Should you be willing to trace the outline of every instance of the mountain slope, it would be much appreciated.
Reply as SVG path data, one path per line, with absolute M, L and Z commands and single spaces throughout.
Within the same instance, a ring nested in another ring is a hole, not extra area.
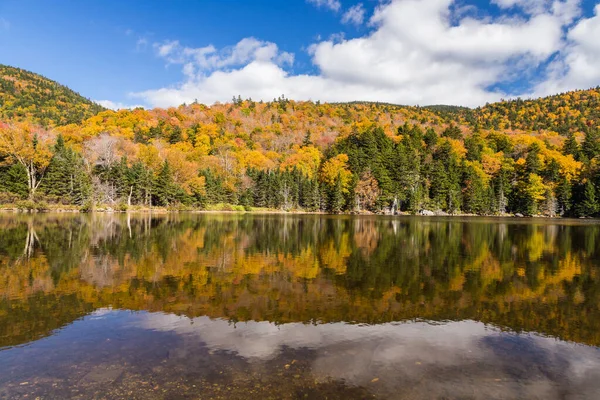
M 25 70 L 0 64 L 0 119 L 7 120 L 27 120 L 45 126 L 57 126 L 72 123 L 78 123 L 104 110 L 103 107 L 83 97 L 69 88 L 42 76 Z
M 460 108 L 432 109 L 447 120 L 453 120 L 459 123 L 484 129 L 505 130 L 540 131 L 544 130 L 557 132 L 564 135 L 570 132 L 581 132 L 591 128 L 600 128 L 600 87 L 585 90 L 572 91 L 541 98 L 525 100 L 521 99 L 508 100 L 490 104 L 474 109 Z

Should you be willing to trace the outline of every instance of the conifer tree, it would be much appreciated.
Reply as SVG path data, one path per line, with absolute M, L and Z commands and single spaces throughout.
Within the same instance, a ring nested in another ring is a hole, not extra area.
M 584 186 L 583 193 L 583 198 L 581 202 L 578 206 L 578 214 L 581 216 L 594 216 L 599 210 L 598 200 L 597 200 L 595 188 L 592 182 L 588 179 Z
M 572 155 L 576 161 L 580 158 L 580 147 L 576 140 L 575 136 L 573 132 L 569 132 L 567 137 L 563 145 L 563 154 L 568 155 Z
M 160 172 L 156 178 L 153 190 L 154 202 L 155 205 L 164 206 L 168 206 L 175 201 L 176 189 L 173 180 L 171 169 L 168 161 L 165 161 L 162 166 Z

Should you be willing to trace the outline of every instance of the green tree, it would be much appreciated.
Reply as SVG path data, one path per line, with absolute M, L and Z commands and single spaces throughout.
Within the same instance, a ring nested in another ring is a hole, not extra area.
M 153 190 L 154 204 L 161 206 L 168 206 L 174 202 L 177 191 L 174 183 L 171 169 L 167 160 L 163 164 L 155 181 Z
M 577 208 L 579 216 L 593 216 L 599 211 L 599 207 L 597 199 L 596 194 L 595 188 L 591 181 L 588 179 L 584 186 L 583 194 L 583 198 Z
M 563 154 L 568 155 L 572 155 L 577 161 L 580 157 L 580 147 L 577 141 L 573 132 L 569 132 L 567 137 L 563 145 Z
M 327 204 L 329 212 L 338 213 L 342 211 L 344 204 L 344 198 L 342 178 L 339 174 L 335 181 L 335 184 L 328 188 L 328 202 Z
M 588 128 L 585 133 L 584 140 L 582 144 L 582 151 L 588 160 L 592 160 L 596 156 L 600 155 L 600 134 L 598 130 L 593 128 Z
M 63 137 L 59 135 L 53 149 L 54 153 L 47 170 L 45 178 L 40 187 L 41 192 L 65 204 L 75 204 L 82 205 L 91 195 L 91 178 L 87 173 L 84 165 L 84 161 L 80 154 L 70 148 L 66 147 Z

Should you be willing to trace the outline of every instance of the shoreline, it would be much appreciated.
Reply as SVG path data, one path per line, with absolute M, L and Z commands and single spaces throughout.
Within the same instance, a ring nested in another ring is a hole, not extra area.
M 162 207 L 133 207 L 126 210 L 120 210 L 109 207 L 98 207 L 91 211 L 83 211 L 78 207 L 51 207 L 41 210 L 28 210 L 6 205 L 4 206 L 0 205 L 0 213 L 23 214 L 50 214 L 52 213 L 63 214 L 149 214 L 189 213 L 194 214 L 262 214 L 285 215 L 316 215 L 339 216 L 376 216 L 399 217 L 446 218 L 503 218 L 519 220 L 524 219 L 557 220 L 600 220 L 592 217 L 585 218 L 567 217 L 557 216 L 553 217 L 540 215 L 530 216 L 513 214 L 491 215 L 468 214 L 464 213 L 459 214 L 437 213 L 426 214 L 401 212 L 395 214 L 383 213 L 361 212 L 357 213 L 345 212 L 335 214 L 319 211 L 292 210 L 288 211 L 258 208 L 248 210 L 224 209 L 170 209 Z

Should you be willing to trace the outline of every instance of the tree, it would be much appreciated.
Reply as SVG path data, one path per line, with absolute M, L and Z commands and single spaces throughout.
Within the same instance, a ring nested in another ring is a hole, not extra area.
M 362 174 L 360 179 L 357 184 L 355 190 L 356 200 L 356 204 L 358 211 L 365 209 L 373 211 L 379 194 L 379 188 L 377 180 L 374 177 L 370 170 L 368 170 Z
M 444 137 L 458 140 L 462 138 L 462 133 L 459 127 L 455 126 L 454 124 L 450 124 L 442 133 L 442 137 Z
M 435 131 L 431 128 L 428 128 L 424 136 L 424 140 L 427 147 L 430 151 L 437 144 L 438 140 L 438 136 Z
M 176 192 L 176 188 L 174 183 L 172 174 L 170 166 L 167 160 L 162 165 L 160 172 L 156 178 L 153 193 L 155 200 L 155 204 L 162 206 L 167 206 L 171 204 L 175 198 Z
M 571 209 L 572 187 L 571 182 L 565 176 L 561 176 L 556 189 L 556 197 L 558 209 L 558 213 L 561 215 L 566 215 L 570 213 Z
M 537 174 L 541 167 L 540 156 L 539 158 L 540 148 L 539 144 L 533 142 L 529 148 L 528 151 L 525 164 L 527 172 L 531 174 Z
M 528 181 L 525 188 L 525 191 L 528 197 L 528 207 L 527 212 L 531 215 L 537 214 L 539 208 L 539 204 L 546 199 L 546 195 L 548 188 L 544 183 L 541 177 L 537 174 L 531 173 L 528 178 Z
M 334 185 L 329 187 L 328 194 L 328 211 L 335 213 L 338 213 L 342 211 L 344 204 L 344 194 L 341 173 L 340 173 L 335 180 Z
M 485 180 L 486 178 L 485 173 L 477 163 L 473 162 L 467 162 L 463 179 L 464 188 L 463 193 L 464 207 L 465 211 L 478 214 L 486 212 L 488 208 L 486 199 L 487 193 L 487 186 Z
M 338 154 L 337 156 L 333 157 L 325 162 L 322 167 L 320 177 L 323 182 L 330 187 L 340 184 L 342 193 L 347 193 L 352 174 L 348 167 L 348 155 L 344 154 Z
M 81 205 L 90 197 L 91 191 L 91 181 L 90 177 L 86 172 L 83 159 L 80 154 L 66 146 L 62 135 L 59 135 L 54 148 L 54 153 L 50 163 L 47 169 L 46 175 L 40 187 L 40 191 L 57 199 L 66 204 L 76 204 Z
M 578 212 L 580 216 L 593 216 L 599 211 L 599 207 L 594 186 L 590 180 L 588 179 L 584 186 L 583 197 L 582 201 L 578 206 Z
M 35 193 L 42 181 L 52 157 L 52 153 L 50 149 L 50 144 L 52 136 L 51 132 L 33 126 L 27 123 L 18 123 L 20 124 L 0 125 L 0 154 L 5 154 L 9 160 L 18 163 L 24 167 L 27 177 L 28 195 L 31 200 L 34 197 Z
M 598 130 L 593 128 L 588 128 L 585 133 L 584 140 L 582 144 L 582 151 L 589 160 L 592 160 L 595 156 L 600 155 L 600 134 Z
M 572 155 L 575 160 L 578 160 L 580 156 L 580 150 L 579 145 L 575 137 L 575 135 L 571 132 L 570 131 L 563 145 L 563 154 L 568 155 Z

